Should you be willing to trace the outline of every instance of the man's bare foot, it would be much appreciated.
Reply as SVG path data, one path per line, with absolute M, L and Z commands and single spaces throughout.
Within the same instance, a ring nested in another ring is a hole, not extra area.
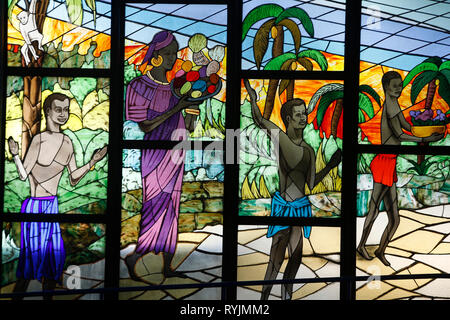
M 384 265 L 389 266 L 390 266 L 390 262 L 385 258 L 384 253 L 380 253 L 379 250 L 375 250 L 374 254 L 376 255 L 376 256 Z
M 368 260 L 372 260 L 374 258 L 370 256 L 364 246 L 363 247 L 359 247 L 358 246 L 357 251 L 364 259 Z

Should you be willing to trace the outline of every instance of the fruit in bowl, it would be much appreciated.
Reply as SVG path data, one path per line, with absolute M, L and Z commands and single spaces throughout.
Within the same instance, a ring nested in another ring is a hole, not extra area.
M 427 137 L 435 133 L 441 134 L 446 131 L 446 126 L 450 121 L 450 112 L 447 112 L 445 115 L 440 109 L 436 110 L 436 115 L 433 109 L 426 109 L 424 110 L 410 111 L 411 119 L 412 124 L 411 131 L 414 136 L 421 137 Z

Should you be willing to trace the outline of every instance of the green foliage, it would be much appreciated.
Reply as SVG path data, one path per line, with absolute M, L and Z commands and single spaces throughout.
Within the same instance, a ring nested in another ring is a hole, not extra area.
M 242 27 L 242 40 L 243 42 L 251 26 L 257 22 L 263 19 L 272 17 L 273 18 L 277 17 L 282 13 L 284 9 L 280 6 L 275 4 L 265 4 L 255 8 L 250 11 L 244 19 Z
M 70 87 L 70 90 L 74 96 L 80 106 L 83 106 L 83 102 L 86 96 L 91 92 L 96 89 L 97 84 L 97 80 L 94 78 L 84 78 L 80 77 L 74 79 L 69 83 Z
M 428 171 L 432 165 L 436 163 L 435 161 L 431 161 L 431 158 L 429 158 L 419 164 L 419 163 L 413 160 L 404 158 L 413 166 L 407 170 L 410 171 L 412 171 L 419 175 L 424 176 L 422 175 L 427 175 Z
M 329 105 L 333 103 L 333 101 L 335 101 L 343 98 L 344 92 L 340 90 L 338 91 L 331 91 L 324 94 L 321 98 L 319 104 L 317 108 L 317 114 L 316 118 L 317 120 L 317 124 L 319 127 L 322 123 L 325 114 L 327 110 Z
M 8 17 L 10 21 L 12 17 L 12 13 L 15 6 L 17 4 L 19 0 L 8 0 Z
M 312 49 L 308 50 L 305 50 L 298 53 L 297 58 L 305 57 L 309 58 L 318 63 L 319 67 L 320 67 L 321 71 L 326 71 L 328 68 L 328 63 L 325 57 L 320 51 Z
M 411 103 L 414 104 L 420 91 L 434 79 L 435 79 L 438 73 L 439 72 L 433 71 L 425 71 L 421 73 L 414 79 L 414 80 L 412 84 L 411 93 L 410 92 Z
M 264 70 L 281 70 L 282 65 L 288 60 L 292 59 L 296 60 L 297 56 L 293 53 L 285 53 L 281 55 L 272 59 L 268 62 L 264 68 Z
M 408 73 L 403 82 L 403 87 L 406 87 L 411 81 L 411 80 L 419 74 L 425 71 L 438 71 L 438 69 L 437 65 L 430 62 L 423 62 L 416 66 Z
M 296 18 L 300 20 L 303 26 L 307 32 L 311 37 L 314 37 L 314 30 L 312 22 L 309 16 L 303 9 L 296 7 L 292 7 L 285 10 L 278 16 L 276 22 L 274 23 L 278 24 L 281 21 L 287 18 Z
M 449 106 L 450 104 L 450 70 L 446 69 L 439 72 L 441 73 L 437 75 L 437 79 L 439 79 L 439 83 L 438 92 L 439 94 Z

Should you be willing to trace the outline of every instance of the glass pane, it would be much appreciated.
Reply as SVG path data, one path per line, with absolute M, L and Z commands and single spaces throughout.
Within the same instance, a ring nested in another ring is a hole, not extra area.
M 450 156 L 425 156 L 423 164 L 417 165 L 417 155 L 360 154 L 358 162 L 357 197 L 357 231 L 358 251 L 356 262 L 358 275 L 397 275 L 420 274 L 445 274 L 449 272 L 450 244 L 450 203 Z M 403 281 L 385 280 L 377 290 L 382 291 L 368 293 L 368 288 L 379 284 L 369 284 L 358 289 L 357 296 L 363 299 L 379 298 L 389 291 L 391 298 L 396 295 L 408 297 L 424 297 L 448 298 L 448 280 L 413 279 Z M 437 286 L 438 283 L 444 285 L 440 290 Z
M 125 149 L 123 155 L 122 208 L 121 263 L 121 286 L 144 286 L 148 284 L 197 284 L 221 281 L 222 274 L 223 196 L 223 153 L 219 151 L 199 151 L 187 150 L 184 154 L 175 150 L 145 150 Z M 165 290 L 122 293 L 120 299 L 207 299 L 217 300 L 221 298 L 221 288 L 194 288 L 183 290 Z
M 3 209 L 7 212 L 21 212 L 21 204 L 30 197 L 39 197 L 56 196 L 58 201 L 58 213 L 106 213 L 107 176 L 108 170 L 105 146 L 109 143 L 109 79 L 101 78 L 25 77 L 8 77 L 6 117 L 5 166 L 5 192 Z
M 226 22 L 227 10 L 225 5 L 201 5 L 153 4 L 139 4 L 126 4 L 125 41 L 125 102 L 124 139 L 165 140 L 178 140 L 185 137 L 204 140 L 223 139 L 225 134 L 226 50 Z
M 286 227 L 279 230 L 274 236 L 268 237 L 268 231 L 272 228 L 265 226 L 240 226 L 238 233 L 238 281 L 276 280 L 287 279 L 310 279 L 340 276 L 340 229 L 327 227 Z M 258 285 L 239 287 L 237 292 L 239 300 L 274 300 L 292 298 L 290 299 L 335 300 L 339 299 L 340 288 L 339 283 L 316 282 L 312 283 L 297 283 L 285 289 L 283 285 L 264 286 Z M 294 244 L 288 246 L 288 241 Z
M 434 146 L 449 146 L 450 141 L 446 134 L 450 120 L 450 84 L 449 79 L 450 65 L 449 60 L 450 44 L 447 40 L 450 19 L 442 15 L 443 10 L 448 10 L 448 4 L 429 2 L 410 2 L 404 10 L 399 3 L 394 5 L 387 1 L 363 1 L 363 13 L 361 21 L 360 101 L 359 121 L 360 133 L 358 137 L 360 142 L 366 144 L 415 145 L 419 142 Z
M 262 216 L 275 215 L 270 206 L 282 204 L 277 202 L 304 201 L 312 210 L 306 216 L 325 217 L 336 217 L 340 215 L 342 165 L 341 167 L 343 94 L 343 81 L 298 80 L 294 82 L 286 80 L 250 80 L 249 84 L 257 100 L 255 106 L 244 84 L 242 84 L 241 103 L 240 162 L 240 215 Z M 286 125 L 290 127 L 286 132 Z M 279 89 L 284 86 L 285 90 Z
M 342 71 L 344 67 L 345 15 L 345 1 L 318 1 L 314 2 L 298 0 L 278 1 L 274 3 L 263 3 L 259 1 L 253 0 L 244 2 L 243 7 L 242 62 L 242 69 L 249 70 L 296 70 Z
M 25 0 L 9 1 L 8 20 L 8 65 L 19 67 L 85 68 L 110 68 L 111 26 L 111 4 L 106 1 L 71 1 L 70 4 L 60 0 L 29 1 Z
M 16 292 L 32 292 L 46 290 L 52 290 L 68 292 L 73 289 L 95 289 L 104 287 L 105 247 L 105 225 L 98 224 L 76 223 L 38 222 L 15 222 L 3 224 L 2 241 L 2 268 L 0 293 L 4 294 Z M 82 300 L 101 299 L 100 293 L 93 294 L 72 294 L 56 295 L 52 298 L 56 300 L 78 299 Z M 25 297 L 26 300 L 43 299 L 42 295 Z M 48 205 L 48 200 L 34 200 L 37 204 Z

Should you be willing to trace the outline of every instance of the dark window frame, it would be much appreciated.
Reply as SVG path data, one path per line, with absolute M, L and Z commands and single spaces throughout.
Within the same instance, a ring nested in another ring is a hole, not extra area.
M 225 180 L 223 234 L 223 260 L 222 283 L 215 284 L 222 287 L 222 300 L 232 301 L 237 299 L 237 237 L 239 225 L 254 225 L 277 224 L 302 225 L 338 227 L 341 235 L 340 254 L 340 276 L 333 279 L 340 283 L 340 300 L 352 301 L 356 298 L 356 280 L 365 281 L 370 277 L 356 277 L 356 193 L 356 180 L 357 154 L 362 153 L 430 154 L 448 154 L 449 147 L 392 146 L 372 145 L 360 145 L 357 140 L 358 128 L 357 113 L 354 107 L 358 104 L 360 43 L 361 1 L 347 1 L 345 16 L 345 47 L 343 71 L 310 72 L 298 72 L 254 71 L 241 69 L 241 39 L 235 34 L 241 34 L 242 23 L 236 23 L 236 17 L 242 17 L 242 0 L 195 0 L 137 1 L 114 0 L 111 9 L 111 69 L 56 69 L 50 68 L 32 69 L 7 66 L 7 1 L 3 1 L 0 10 L 1 32 L 0 55 L 0 76 L 1 86 L 0 99 L 1 141 L 5 141 L 6 101 L 6 82 L 8 76 L 22 76 L 32 74 L 44 76 L 59 76 L 109 78 L 111 87 L 110 102 L 110 120 L 108 166 L 108 187 L 107 212 L 102 215 L 60 215 L 53 217 L 44 216 L 36 217 L 40 221 L 53 221 L 73 223 L 101 223 L 106 225 L 105 272 L 104 290 L 99 290 L 105 300 L 118 300 L 120 289 L 129 291 L 133 288 L 119 288 L 120 262 L 122 150 L 133 148 L 156 148 L 171 149 L 175 143 L 162 141 L 139 141 L 123 140 L 122 134 L 123 120 L 124 75 L 123 68 L 114 68 L 123 64 L 124 58 L 125 3 L 168 3 L 223 4 L 228 6 L 227 25 L 227 46 L 226 129 L 240 129 L 240 100 L 241 78 L 263 79 L 275 78 L 344 80 L 344 112 L 342 179 L 342 193 L 341 216 L 335 219 L 314 218 L 310 219 L 283 219 L 263 217 L 247 217 L 239 216 L 239 175 L 238 164 L 225 164 Z M 450 274 L 429 274 L 431 275 L 383 276 L 380 279 L 390 279 L 449 278 Z M 24 217 L 17 214 L 3 213 L 3 208 L 0 217 L 0 233 L 4 222 L 22 221 Z M 5 157 L 3 149 L 0 158 L 0 181 L 4 181 L 4 165 Z M 290 282 L 323 282 L 324 277 L 313 279 L 296 279 Z M 4 183 L 0 187 L 0 200 L 4 195 Z M 200 149 L 205 149 L 209 143 L 203 142 Z M 0 275 L 2 266 L 0 255 Z

